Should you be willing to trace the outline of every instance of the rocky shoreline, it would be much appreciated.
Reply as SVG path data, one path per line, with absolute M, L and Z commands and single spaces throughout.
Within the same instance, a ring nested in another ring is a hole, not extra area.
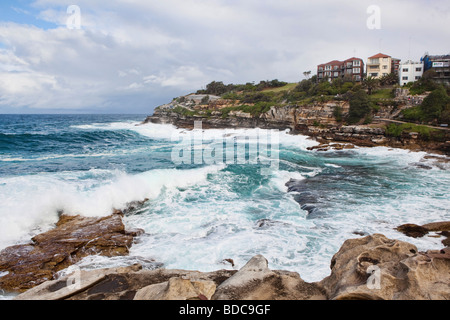
M 89 217 L 60 215 L 54 229 L 33 237 L 29 243 L 6 248 L 0 252 L 0 289 L 18 294 L 16 300 L 346 300 L 350 299 L 377 300 L 450 300 L 450 242 L 450 222 L 440 222 L 419 226 L 410 224 L 399 226 L 396 230 L 412 237 L 422 237 L 431 232 L 440 232 L 435 237 L 443 237 L 443 249 L 420 252 L 410 243 L 387 238 L 382 234 L 361 235 L 357 238 L 347 240 L 331 260 L 329 276 L 318 282 L 306 283 L 298 273 L 282 270 L 270 270 L 268 260 L 260 255 L 254 257 L 240 270 L 220 270 L 212 272 L 203 272 L 184 270 L 166 270 L 161 263 L 151 260 L 126 267 L 88 271 L 80 269 L 73 274 L 61 276 L 60 271 L 65 270 L 90 255 L 102 255 L 107 257 L 128 256 L 130 247 L 145 232 L 141 230 L 126 230 L 122 220 L 124 215 L 145 203 L 147 199 L 130 204 L 127 210 L 113 212 L 109 217 Z M 291 129 L 294 134 L 298 133 L 310 136 L 320 142 L 319 146 L 310 149 L 318 152 L 332 150 L 345 150 L 360 146 L 370 147 L 383 146 L 448 154 L 445 146 L 428 144 L 410 135 L 399 140 L 387 138 L 384 130 L 378 126 L 339 126 L 327 128 L 304 125 L 292 126 L 286 115 L 254 117 L 245 116 L 199 118 L 176 114 L 165 109 L 146 119 L 144 123 L 168 123 L 185 128 L 192 128 L 194 121 L 203 120 L 203 128 L 236 128 Z M 436 161 L 448 161 L 446 157 L 436 157 Z M 233 266 L 232 259 L 225 260 Z
M 450 222 L 440 222 L 419 226 L 411 224 L 399 226 L 396 230 L 412 237 L 424 237 L 430 232 L 440 232 L 436 236 L 443 237 L 444 249 L 421 252 L 411 243 L 386 238 L 383 234 L 376 234 L 347 240 L 333 257 L 330 264 L 330 275 L 321 281 L 310 283 L 303 281 L 299 273 L 282 270 L 270 270 L 268 260 L 260 255 L 254 257 L 243 267 L 238 270 L 221 270 L 210 272 L 165 269 L 161 263 L 149 260 L 147 264 L 139 263 L 124 267 L 89 271 L 77 269 L 72 274 L 67 268 L 89 255 L 101 255 L 109 257 L 129 255 L 129 249 L 144 230 L 126 230 L 122 221 L 123 213 L 117 211 L 107 217 L 61 216 L 54 229 L 34 237 L 30 243 L 6 248 L 0 252 L 0 289 L 18 294 L 14 300 L 346 300 L 350 299 L 375 300 L 445 300 L 450 299 L 450 242 Z M 64 274 L 58 272 L 66 269 Z M 226 261 L 233 264 L 231 259 Z
M 209 115 L 189 114 L 177 112 L 177 108 L 185 108 L 185 104 L 169 104 L 158 107 L 152 116 L 148 116 L 142 124 L 152 123 L 159 124 L 171 124 L 180 128 L 193 129 L 195 121 L 201 121 L 203 129 L 257 128 L 283 130 L 289 129 L 291 134 L 300 134 L 308 136 L 324 144 L 331 143 L 349 143 L 362 147 L 373 147 L 382 146 L 406 149 L 413 151 L 421 151 L 443 155 L 450 156 L 450 130 L 441 130 L 445 138 L 441 141 L 434 141 L 416 132 L 405 133 L 397 137 L 389 136 L 386 132 L 386 125 L 389 121 L 379 120 L 367 125 L 342 125 L 334 120 L 333 111 L 337 106 L 348 113 L 348 103 L 342 102 L 329 102 L 310 106 L 296 106 L 272 107 L 268 112 L 258 115 L 253 115 L 243 112 L 230 112 L 226 117 L 219 111 L 212 111 L 207 108 Z M 226 108 L 226 102 L 222 102 Z M 199 105 L 194 108 L 201 108 Z
M 364 238 L 347 240 L 332 259 L 330 266 L 331 274 L 320 282 L 306 283 L 298 273 L 280 270 L 271 270 L 267 260 L 261 255 L 254 256 L 241 270 L 220 270 L 213 272 L 204 272 L 181 270 L 169 270 L 162 268 L 154 270 L 145 270 L 138 264 L 129 267 L 84 271 L 41 284 L 16 297 L 15 300 L 220 300 L 258 300 L 263 301 L 278 300 L 450 300 L 450 248 L 435 251 L 419 252 L 415 246 L 406 242 L 389 239 L 379 233 Z
M 135 237 L 143 233 L 143 230 L 126 230 L 122 220 L 123 213 L 117 212 L 107 217 L 89 217 L 61 215 L 53 230 L 34 236 L 29 243 L 8 247 L 0 252 L 0 271 L 3 275 L 0 279 L 0 289 L 9 292 L 23 292 L 54 278 L 58 272 L 78 262 L 85 257 L 91 255 L 99 255 L 110 257 L 128 255 L 129 249 L 132 245 Z

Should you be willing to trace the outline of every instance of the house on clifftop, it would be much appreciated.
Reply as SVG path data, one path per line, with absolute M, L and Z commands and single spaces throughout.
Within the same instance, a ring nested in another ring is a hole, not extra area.
M 336 79 L 341 79 L 345 81 L 354 81 L 359 82 L 362 80 L 364 72 L 364 63 L 362 59 L 353 57 L 344 61 L 334 60 L 324 64 L 317 65 L 317 73 L 318 81 L 325 79 L 332 81 Z

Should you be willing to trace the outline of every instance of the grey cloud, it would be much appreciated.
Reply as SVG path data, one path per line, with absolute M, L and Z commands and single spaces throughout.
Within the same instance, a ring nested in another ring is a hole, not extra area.
M 0 50 L 0 83 L 10 84 L 0 87 L 0 103 L 9 106 L 38 108 L 106 110 L 148 110 L 174 97 L 197 89 L 213 80 L 237 83 L 278 78 L 287 81 L 300 81 L 305 70 L 314 70 L 317 64 L 336 59 L 345 59 L 355 55 L 364 59 L 380 50 L 402 59 L 417 59 L 426 51 L 445 54 L 450 50 L 444 39 L 449 39 L 448 16 L 448 3 L 439 0 L 435 6 L 426 1 L 384 1 L 379 4 L 382 9 L 382 30 L 367 30 L 367 8 L 374 1 L 299 1 L 295 0 L 237 1 L 214 0 L 208 1 L 180 0 L 91 1 L 77 0 L 82 12 L 82 30 L 67 30 L 64 25 L 67 17 L 65 10 L 70 1 L 40 0 L 33 3 L 40 11 L 40 18 L 60 26 L 49 30 L 17 24 L 0 24 L 0 41 L 7 47 Z M 413 21 L 424 21 L 420 25 Z

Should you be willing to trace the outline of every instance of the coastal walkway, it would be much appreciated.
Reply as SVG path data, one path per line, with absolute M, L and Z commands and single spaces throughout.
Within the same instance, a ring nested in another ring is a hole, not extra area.
M 401 121 L 389 119 L 380 118 L 378 119 L 374 119 L 373 122 L 384 122 L 400 124 L 408 124 L 419 125 L 414 123 Z M 445 127 L 441 127 L 426 125 L 420 125 L 426 127 L 433 129 L 441 130 L 446 131 L 450 131 L 450 128 Z

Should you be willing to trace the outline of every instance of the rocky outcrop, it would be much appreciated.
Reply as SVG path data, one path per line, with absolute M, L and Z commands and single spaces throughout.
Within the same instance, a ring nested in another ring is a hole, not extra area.
M 418 252 L 414 245 L 401 241 L 389 239 L 382 235 L 376 234 L 362 238 L 347 240 L 331 262 L 331 274 L 320 282 L 308 283 L 302 280 L 299 274 L 286 271 L 270 270 L 266 259 L 260 255 L 254 257 L 238 271 L 223 270 L 206 273 L 194 271 L 156 269 L 158 270 L 144 270 L 138 264 L 130 267 L 88 271 L 80 271 L 78 275 L 69 275 L 60 279 L 44 283 L 16 297 L 19 300 L 92 300 L 96 299 L 109 300 L 294 300 L 335 300 L 356 299 L 417 300 L 421 299 L 432 300 L 450 299 L 450 248 L 439 251 Z
M 298 273 L 283 271 L 273 271 L 268 268 L 268 262 L 263 256 L 259 255 L 254 257 L 238 272 L 219 286 L 213 297 L 216 300 L 325 300 L 326 296 L 320 286 L 304 282 Z
M 120 213 L 116 213 L 110 216 L 98 218 L 62 215 L 57 223 L 56 228 L 32 238 L 32 242 L 26 244 L 9 247 L 0 252 L 0 272 L 7 274 L 0 278 L 0 288 L 8 292 L 13 291 L 23 292 L 53 278 L 58 271 L 62 270 L 79 261 L 88 255 L 119 256 L 127 255 L 135 237 L 144 231 L 138 230 L 126 231 Z
M 421 226 L 414 224 L 405 224 L 400 226 L 395 229 L 400 232 L 401 232 L 410 237 L 416 238 L 420 238 L 432 232 L 437 232 L 439 236 L 443 236 L 446 238 L 442 242 L 445 246 L 450 247 L 450 221 L 445 221 L 443 222 L 438 222 L 426 224 Z
M 196 280 L 185 279 L 177 277 L 173 277 L 166 282 L 151 285 L 138 290 L 133 300 L 210 300 L 216 289 L 216 285 L 213 281 L 201 280 L 194 281 Z
M 255 115 L 238 110 L 234 110 L 227 113 L 221 111 L 227 108 L 239 107 L 239 102 L 233 102 L 229 100 L 222 100 L 218 97 L 214 97 L 213 101 L 208 105 L 201 105 L 187 96 L 181 101 L 175 100 L 171 103 L 157 108 L 152 116 L 147 117 L 143 123 L 172 124 L 178 127 L 192 129 L 195 121 L 201 121 L 204 129 L 215 128 L 252 128 L 290 130 L 295 134 L 301 134 L 313 137 L 323 144 L 329 141 L 350 143 L 365 147 L 388 146 L 396 148 L 403 148 L 418 151 L 430 151 L 450 155 L 450 140 L 450 131 L 443 130 L 439 134 L 443 136 L 435 141 L 427 136 L 422 136 L 416 132 L 406 133 L 399 137 L 391 137 L 386 135 L 385 128 L 386 124 L 384 119 L 391 119 L 403 108 L 384 107 L 378 112 L 374 123 L 369 125 L 344 126 L 336 120 L 334 113 L 337 109 L 345 116 L 349 111 L 349 101 L 334 101 L 314 102 L 303 105 L 296 104 L 271 107 L 269 111 Z M 407 103 L 404 107 L 410 107 Z
M 331 275 L 320 282 L 321 285 L 325 290 L 329 298 L 339 300 L 361 299 L 370 300 L 450 300 L 450 268 L 449 249 L 420 253 L 414 245 L 401 241 L 389 239 L 382 235 L 378 234 L 360 239 L 346 241 L 340 250 L 333 258 L 331 264 Z

